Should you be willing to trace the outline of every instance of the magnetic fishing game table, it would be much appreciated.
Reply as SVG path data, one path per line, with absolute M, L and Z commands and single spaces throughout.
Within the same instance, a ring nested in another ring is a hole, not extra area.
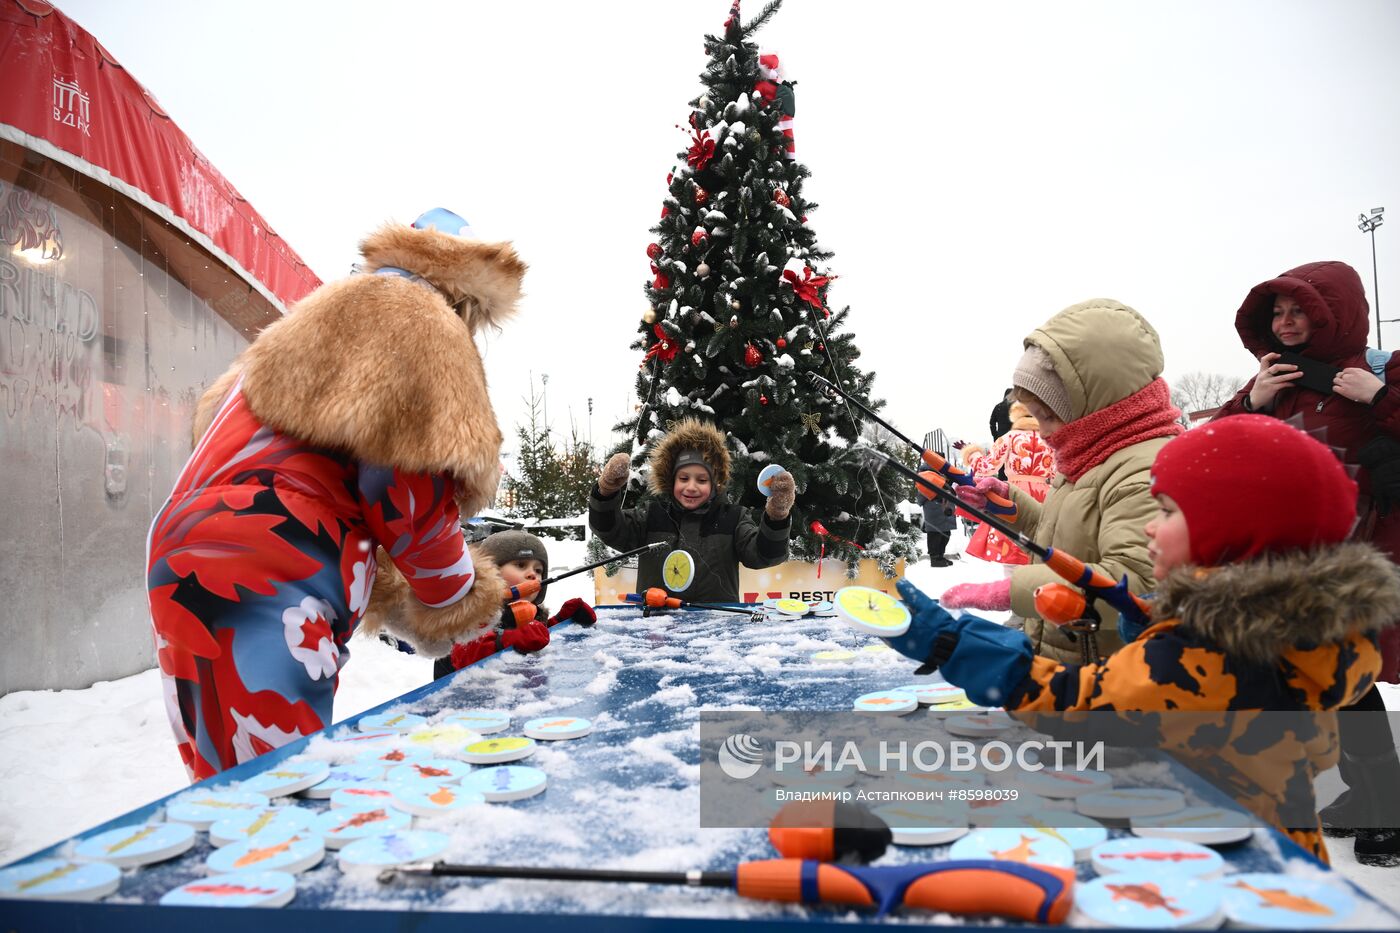
M 509 716 L 509 728 L 491 737 L 518 736 L 528 720 L 589 719 L 593 730 L 580 738 L 537 742 L 530 756 L 510 764 L 544 771 L 546 790 L 524 799 L 470 806 L 438 818 L 418 818 L 419 827 L 436 829 L 449 839 L 441 857 L 453 862 L 516 866 L 557 866 L 658 871 L 717 870 L 776 856 L 764 829 L 701 828 L 699 714 L 703 710 L 850 710 L 855 697 L 915 682 L 913 663 L 830 617 L 753 618 L 721 612 L 680 611 L 644 617 L 640 606 L 600 607 L 596 626 L 559 625 L 547 649 L 529 656 L 506 651 L 358 716 L 41 851 L 4 870 L 70 857 L 84 841 L 114 830 L 138 832 L 168 818 L 177 804 L 215 792 L 236 791 L 296 762 L 341 769 L 370 751 L 413 747 L 412 734 L 387 734 L 371 725 L 425 719 L 418 731 L 443 731 L 429 746 L 435 756 L 451 755 L 451 716 L 496 710 Z M 905 909 L 887 915 L 839 906 L 808 906 L 743 898 L 733 890 L 511 879 L 403 878 L 383 884 L 376 869 L 342 867 L 337 849 L 295 876 L 295 894 L 286 906 L 254 914 L 234 909 L 160 905 L 169 892 L 195 881 L 214 887 L 233 876 L 212 874 L 205 861 L 216 852 L 208 830 L 198 830 L 192 847 L 174 858 L 122 871 L 115 889 L 100 900 L 82 903 L 5 894 L 0 907 L 4 931 L 97 930 L 244 930 L 252 923 L 271 930 L 298 930 L 325 920 L 339 932 L 389 929 L 518 931 L 522 923 L 537 929 L 602 930 L 699 929 L 742 920 L 751 930 L 786 929 L 813 923 L 924 923 L 1015 926 L 1017 922 Z M 1257 830 L 1249 841 L 1218 849 L 1227 875 L 1283 871 L 1287 862 L 1302 884 L 1320 879 L 1355 900 L 1339 929 L 1400 928 L 1400 917 L 1323 867 L 1278 832 Z M 898 866 L 947 859 L 950 846 L 892 846 L 877 864 Z M 320 814 L 327 800 L 275 799 Z M 1074 866 L 1080 885 L 1097 877 L 1087 860 Z M 927 715 L 922 707 L 905 721 Z

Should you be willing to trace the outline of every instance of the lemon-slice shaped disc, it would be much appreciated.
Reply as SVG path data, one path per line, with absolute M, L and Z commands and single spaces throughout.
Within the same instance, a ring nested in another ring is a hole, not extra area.
M 663 584 L 668 591 L 675 593 L 683 592 L 693 583 L 694 573 L 694 561 L 691 555 L 685 550 L 676 550 L 669 553 L 663 561 Z
M 777 601 L 773 608 L 778 612 L 784 615 L 793 616 L 798 616 L 805 615 L 808 611 L 810 607 L 802 600 L 785 598 Z
M 835 600 L 837 614 L 850 626 L 859 632 L 886 637 L 893 637 L 904 634 L 912 621 L 909 611 L 899 600 L 881 591 L 869 587 L 853 586 L 836 591 Z
M 772 492 L 770 483 L 773 477 L 784 471 L 782 466 L 775 464 L 770 464 L 761 470 L 757 477 L 756 484 L 759 492 L 766 497 L 771 496 Z

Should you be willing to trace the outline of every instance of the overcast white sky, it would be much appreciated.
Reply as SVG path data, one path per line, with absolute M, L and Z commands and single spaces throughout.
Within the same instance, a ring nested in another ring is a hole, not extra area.
M 1371 241 L 1355 227 L 1357 213 L 1385 205 L 1392 219 L 1376 233 L 1383 316 L 1400 318 L 1400 3 L 1384 0 L 1251 0 L 1007 3 L 791 0 L 757 38 L 780 56 L 797 87 L 796 152 L 813 174 L 805 191 L 822 206 L 810 216 L 822 246 L 834 251 L 831 304 L 853 306 L 850 322 L 891 420 L 911 435 L 940 426 L 956 437 L 981 438 L 1027 333 L 1067 304 L 1110 296 L 1141 310 L 1163 335 L 1168 380 L 1197 369 L 1246 376 L 1255 369 L 1233 331 L 1233 314 L 1251 285 L 1304 261 L 1339 258 L 1358 268 L 1372 296 Z M 682 136 L 687 101 L 699 93 L 703 34 L 720 30 L 730 0 L 653 0 L 372 3 L 343 0 L 58 0 L 157 97 L 186 133 L 324 279 L 346 273 L 360 235 L 387 218 L 407 222 L 431 205 L 456 209 L 486 238 L 511 239 L 531 266 L 521 317 L 483 347 L 501 429 L 513 438 L 530 374 L 549 374 L 549 417 L 564 429 L 570 413 L 587 434 L 586 398 L 593 398 L 595 442 L 630 409 L 639 355 L 627 349 L 645 305 L 646 246 Z M 1385 329 L 1386 347 L 1400 348 L 1400 323 Z M 762 6 L 745 0 L 746 20 Z

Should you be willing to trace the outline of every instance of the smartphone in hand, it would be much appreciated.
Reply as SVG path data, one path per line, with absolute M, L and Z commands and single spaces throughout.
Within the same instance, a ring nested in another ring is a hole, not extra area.
M 1279 356 L 1279 363 L 1295 365 L 1303 374 L 1302 378 L 1294 380 L 1294 384 L 1322 394 L 1333 394 L 1333 380 L 1341 370 L 1324 362 L 1309 358 L 1293 352 L 1282 352 Z

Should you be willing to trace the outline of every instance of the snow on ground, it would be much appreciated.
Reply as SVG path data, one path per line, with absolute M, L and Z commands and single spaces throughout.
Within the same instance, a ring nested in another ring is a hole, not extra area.
M 99 683 L 84 690 L 14 692 L 0 699 L 0 865 L 14 860 L 186 786 L 186 778 L 171 737 L 155 669 L 116 681 Z M 431 661 L 398 652 L 375 640 L 356 637 L 351 643 L 352 658 L 342 672 L 334 716 L 341 720 L 388 701 L 431 679 Z M 1400 868 L 1369 868 L 1355 863 L 1349 839 L 1328 840 L 1334 868 L 1393 908 L 1400 910 Z M 926 561 L 909 568 L 907 576 L 919 587 L 934 595 L 959 582 L 989 582 L 1003 576 L 1003 568 L 972 559 L 959 559 L 949 568 L 930 568 Z M 548 602 L 553 607 L 574 596 L 593 601 L 592 574 L 583 574 L 550 587 Z M 555 573 L 585 561 L 583 542 L 548 542 Z M 1319 800 L 1328 801 L 1342 787 L 1332 771 L 1319 781 Z M 1400 688 L 1381 685 L 1388 709 L 1400 710 Z M 966 540 L 955 532 L 948 554 L 959 553 Z

